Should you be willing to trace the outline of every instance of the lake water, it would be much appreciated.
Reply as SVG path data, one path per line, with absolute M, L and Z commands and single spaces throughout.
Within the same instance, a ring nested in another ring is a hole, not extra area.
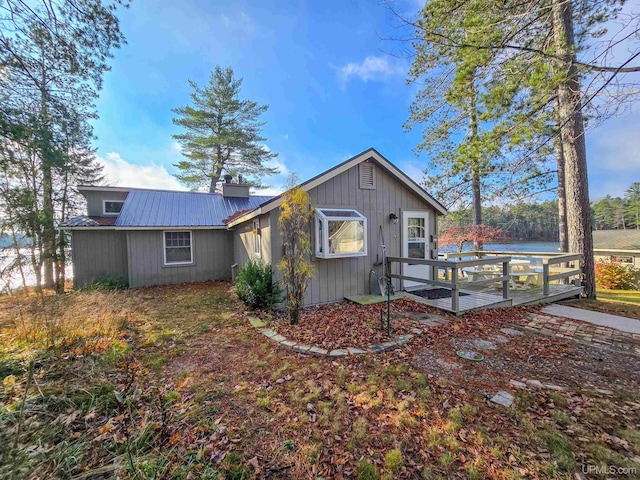
M 538 266 L 542 264 L 542 259 L 536 258 L 518 257 L 517 252 L 544 253 L 554 253 L 559 252 L 559 242 L 533 241 L 511 241 L 503 243 L 484 243 L 484 250 L 489 251 L 498 251 L 507 253 L 515 259 L 521 258 L 530 260 L 532 264 Z M 443 253 L 457 252 L 456 246 L 450 246 L 439 250 Z M 469 242 L 463 247 L 463 252 L 473 250 L 473 244 Z

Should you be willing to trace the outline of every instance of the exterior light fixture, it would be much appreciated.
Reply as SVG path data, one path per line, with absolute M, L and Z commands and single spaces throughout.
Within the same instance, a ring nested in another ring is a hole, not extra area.
M 389 214 L 389 220 L 395 224 L 397 224 L 398 220 L 398 216 L 394 213 L 390 213 L 392 214 Z

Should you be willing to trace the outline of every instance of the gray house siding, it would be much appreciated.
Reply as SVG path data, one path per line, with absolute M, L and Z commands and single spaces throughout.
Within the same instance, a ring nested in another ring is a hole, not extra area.
M 257 217 L 260 227 L 260 255 L 255 255 L 254 248 L 253 220 L 245 222 L 233 228 L 232 232 L 233 236 L 234 259 L 234 263 L 241 265 L 247 262 L 251 259 L 264 261 L 266 263 L 271 263 L 272 257 L 272 252 L 271 248 L 272 240 L 272 233 L 274 229 L 271 228 L 270 214 L 269 213 Z
M 231 276 L 231 266 L 233 262 L 233 238 L 227 230 L 197 230 L 192 230 L 193 265 L 164 266 L 163 237 L 163 230 L 127 231 L 129 270 L 129 281 L 131 287 L 137 287 L 214 280 L 229 280 Z
M 74 288 L 81 288 L 99 278 L 107 276 L 114 279 L 120 279 L 126 281 L 128 273 L 126 233 L 112 230 L 95 231 L 85 230 L 73 231 L 71 243 L 74 269 Z
M 368 294 L 370 290 L 369 273 L 372 268 L 378 275 L 382 274 L 382 256 L 380 226 L 382 226 L 387 256 L 401 256 L 402 236 L 402 211 L 414 210 L 431 212 L 429 229 L 433 235 L 437 235 L 437 226 L 436 213 L 426 202 L 394 178 L 378 165 L 376 165 L 376 189 L 361 189 L 357 165 L 309 191 L 310 202 L 313 207 L 354 208 L 367 217 L 367 239 L 368 245 L 367 256 L 347 258 L 323 259 L 312 256 L 315 269 L 315 274 L 305 294 L 305 304 L 310 305 L 326 303 L 341 300 L 346 296 Z M 282 240 L 276 228 L 271 230 L 271 244 L 273 255 L 273 265 L 277 264 L 282 258 Z M 274 209 L 271 213 L 271 223 L 276 225 L 280 209 Z M 399 218 L 398 224 L 393 224 L 389 219 L 389 213 L 395 213 Z M 315 253 L 315 239 L 312 231 L 312 248 Z M 400 283 L 394 280 L 394 289 L 400 289 Z M 429 249 L 436 250 L 436 245 L 432 242 Z M 280 273 L 276 271 L 275 278 L 280 279 Z
M 87 200 L 87 211 L 89 216 L 103 216 L 103 200 L 109 200 L 124 201 L 129 193 L 127 192 L 119 192 L 97 191 L 86 191 L 84 194 Z

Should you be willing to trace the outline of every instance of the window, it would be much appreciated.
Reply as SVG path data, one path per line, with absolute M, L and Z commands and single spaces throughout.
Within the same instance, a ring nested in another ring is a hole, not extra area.
M 170 232 L 164 232 L 164 264 L 168 265 L 193 264 L 193 257 L 191 237 L 191 231 L 172 231 Z
M 261 235 L 259 223 L 259 220 L 254 220 L 253 223 L 254 245 L 254 255 L 258 257 L 261 255 L 261 248 L 260 244 L 261 240 Z
M 367 256 L 367 231 L 366 218 L 362 214 L 355 210 L 331 209 L 316 209 L 315 231 L 316 239 L 316 256 L 322 258 L 331 258 L 357 256 Z
M 117 215 L 121 212 L 124 202 L 123 200 L 103 200 L 103 215 Z

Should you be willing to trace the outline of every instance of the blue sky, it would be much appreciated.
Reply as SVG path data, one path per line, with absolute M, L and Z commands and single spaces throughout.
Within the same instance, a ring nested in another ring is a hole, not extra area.
M 129 9 L 119 11 L 121 27 L 129 43 L 116 52 L 97 105 L 100 117 L 94 124 L 99 157 L 111 184 L 156 188 L 184 188 L 170 175 L 181 155 L 172 135 L 180 130 L 172 124 L 172 109 L 189 103 L 189 78 L 203 86 L 215 65 L 232 66 L 237 76 L 244 78 L 241 97 L 271 105 L 262 118 L 268 122 L 264 130 L 268 147 L 280 154 L 276 161 L 284 174 L 265 179 L 277 192 L 285 185 L 287 173 L 294 172 L 304 180 L 369 147 L 374 147 L 419 182 L 425 160 L 416 157 L 413 151 L 420 139 L 419 129 L 407 134 L 402 127 L 416 88 L 405 83 L 409 60 L 388 54 L 399 50 L 399 44 L 384 39 L 400 35 L 388 10 L 378 1 L 206 1 L 189 0 L 177 2 L 134 2 Z M 631 182 L 640 180 L 640 120 L 637 115 L 629 114 L 611 120 L 587 134 L 591 195 L 596 198 L 609 194 L 620 195 Z M 407 12 L 417 10 L 420 1 L 407 0 L 396 3 Z

